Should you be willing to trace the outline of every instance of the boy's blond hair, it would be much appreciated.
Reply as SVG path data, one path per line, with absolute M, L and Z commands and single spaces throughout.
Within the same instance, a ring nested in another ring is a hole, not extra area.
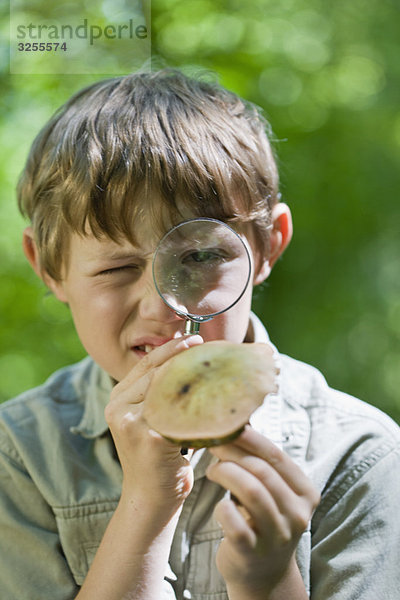
M 271 208 L 278 199 L 278 176 L 275 162 L 266 131 L 268 125 L 257 108 L 213 82 L 188 77 L 176 70 L 165 69 L 152 73 L 139 73 L 98 82 L 78 92 L 57 112 L 36 137 L 18 185 L 18 199 L 21 212 L 31 220 L 43 270 L 56 280 L 60 280 L 62 268 L 67 262 L 69 233 L 74 232 L 84 235 L 91 231 L 97 238 L 105 235 L 117 242 L 125 237 L 135 244 L 135 218 L 149 210 L 155 229 L 165 229 L 159 204 L 160 200 L 166 207 L 170 219 L 175 222 L 181 218 L 179 207 L 183 202 L 193 215 L 213 217 L 237 226 L 248 222 L 252 225 L 258 250 L 265 256 L 268 248 L 268 229 Z

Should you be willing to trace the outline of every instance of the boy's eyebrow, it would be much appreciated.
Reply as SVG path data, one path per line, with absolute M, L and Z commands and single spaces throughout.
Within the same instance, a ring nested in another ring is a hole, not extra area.
M 144 252 L 139 250 L 125 250 L 121 249 L 108 252 L 105 250 L 99 252 L 89 258 L 89 262 L 96 262 L 100 260 L 108 260 L 115 261 L 119 260 L 136 259 L 146 259 L 154 254 L 154 250 L 148 252 Z

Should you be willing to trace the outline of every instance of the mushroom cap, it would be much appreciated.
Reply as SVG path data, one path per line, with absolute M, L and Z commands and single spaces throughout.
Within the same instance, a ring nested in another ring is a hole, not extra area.
M 274 351 L 270 345 L 261 343 L 246 343 L 238 344 L 225 341 L 213 341 L 192 347 L 166 361 L 156 372 L 150 383 L 144 402 L 144 416 L 150 427 L 171 441 L 182 446 L 195 448 L 215 445 L 229 441 L 239 435 L 252 414 L 262 403 L 267 394 L 277 392 L 277 369 L 274 358 Z

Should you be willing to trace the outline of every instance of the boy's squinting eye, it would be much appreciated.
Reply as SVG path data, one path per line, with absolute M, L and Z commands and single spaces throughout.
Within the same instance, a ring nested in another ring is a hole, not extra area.
M 124 272 L 129 272 L 130 270 L 135 271 L 136 271 L 140 268 L 136 265 L 122 265 L 124 266 L 115 267 L 103 270 L 99 272 L 99 275 L 109 275 L 116 274 Z

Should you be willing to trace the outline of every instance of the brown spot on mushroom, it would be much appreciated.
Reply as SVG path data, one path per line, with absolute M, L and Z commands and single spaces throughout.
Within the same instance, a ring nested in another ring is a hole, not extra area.
M 179 395 L 183 395 L 188 393 L 190 389 L 191 386 L 188 382 L 186 385 L 185 383 L 179 391 Z

